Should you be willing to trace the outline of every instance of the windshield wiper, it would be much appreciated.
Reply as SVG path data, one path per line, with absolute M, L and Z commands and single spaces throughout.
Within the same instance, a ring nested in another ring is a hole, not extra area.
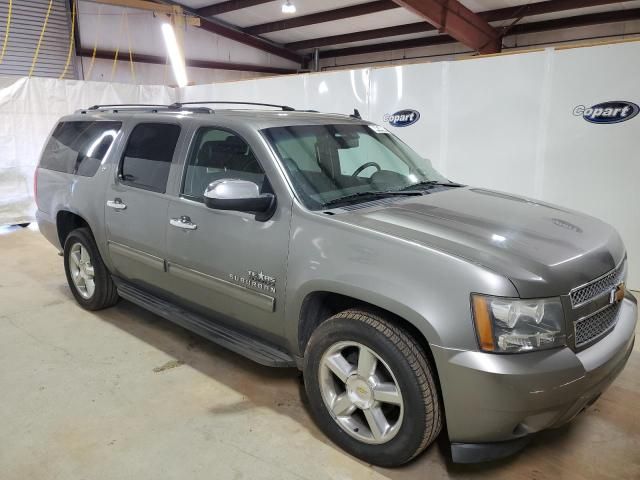
M 353 200 L 357 200 L 366 198 L 371 199 L 385 198 L 393 196 L 419 196 L 423 195 L 423 192 L 415 191 L 397 191 L 382 191 L 376 192 L 372 191 L 366 192 L 360 192 L 342 196 L 324 203 L 322 207 L 332 206 L 345 203 L 348 203 Z
M 452 182 L 447 181 L 445 182 L 433 180 L 428 181 L 423 181 L 409 185 L 401 189 L 400 191 L 407 191 L 419 187 L 425 187 L 429 188 L 437 186 L 458 187 L 463 187 L 464 185 Z

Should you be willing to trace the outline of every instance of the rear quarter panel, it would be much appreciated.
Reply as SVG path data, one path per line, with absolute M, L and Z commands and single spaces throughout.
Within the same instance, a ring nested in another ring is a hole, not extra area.
M 107 266 L 111 268 L 110 260 L 106 246 L 105 227 L 104 223 L 105 191 L 108 184 L 113 181 L 115 168 L 124 143 L 128 124 L 127 120 L 122 119 L 123 123 L 122 127 L 106 156 L 94 176 L 89 177 L 60 172 L 39 167 L 36 171 L 37 192 L 36 196 L 38 209 L 37 214 L 38 222 L 45 237 L 61 251 L 64 247 L 58 237 L 57 229 L 54 236 L 50 224 L 55 225 L 59 213 L 65 211 L 73 213 L 84 219 L 90 227 L 101 255 Z M 75 115 L 61 119 L 61 121 L 86 120 L 83 116 Z

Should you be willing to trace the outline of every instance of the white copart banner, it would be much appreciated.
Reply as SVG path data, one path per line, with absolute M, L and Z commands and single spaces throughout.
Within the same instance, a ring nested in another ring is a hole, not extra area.
M 519 54 L 472 58 L 468 60 L 337 71 L 182 88 L 179 95 L 181 99 L 242 100 L 286 104 L 296 108 L 351 114 L 356 107 L 365 119 L 380 124 L 401 138 L 452 180 L 543 200 L 593 215 L 613 225 L 620 233 L 627 247 L 630 267 L 628 283 L 631 288 L 640 289 L 640 215 L 636 210 L 640 202 L 640 190 L 637 186 L 640 173 L 640 115 L 628 121 L 614 124 L 594 124 L 573 113 L 577 105 L 591 106 L 608 101 L 626 101 L 640 105 L 640 61 L 640 41 L 581 48 L 549 49 Z M 407 108 L 421 113 L 419 121 L 407 127 L 395 127 L 384 121 L 385 114 L 393 114 Z

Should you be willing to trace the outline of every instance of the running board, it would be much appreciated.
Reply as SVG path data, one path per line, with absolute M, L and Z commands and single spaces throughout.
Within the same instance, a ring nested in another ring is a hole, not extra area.
M 273 367 L 296 367 L 296 362 L 292 356 L 272 345 L 249 335 L 239 332 L 221 324 L 217 324 L 203 316 L 186 310 L 174 304 L 146 292 L 120 279 L 114 278 L 119 295 L 124 298 L 157 315 L 183 327 L 225 348 L 248 358 L 262 365 Z

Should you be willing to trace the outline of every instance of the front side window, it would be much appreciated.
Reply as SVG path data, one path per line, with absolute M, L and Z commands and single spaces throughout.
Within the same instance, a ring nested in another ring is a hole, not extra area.
M 239 179 L 252 181 L 260 186 L 261 190 L 265 190 L 265 174 L 249 145 L 240 137 L 229 131 L 213 127 L 204 127 L 197 132 L 194 140 L 186 170 L 182 192 L 184 196 L 195 200 L 202 201 L 205 191 L 210 183 L 223 179 Z
M 131 133 L 121 164 L 119 175 L 122 182 L 135 187 L 161 193 L 165 192 L 173 156 L 180 133 L 180 127 L 174 124 L 158 123 L 143 123 L 137 125 Z
M 121 122 L 105 121 L 72 121 L 59 123 L 54 130 L 43 152 L 39 167 L 60 172 L 90 177 L 96 173 L 121 127 Z
M 343 199 L 350 201 L 366 200 L 376 195 L 397 194 L 434 182 L 446 182 L 445 178 L 432 167 L 429 161 L 422 158 L 396 137 L 380 127 L 367 125 L 338 124 L 334 125 L 307 125 L 269 128 L 262 131 L 273 147 L 287 171 L 298 194 L 307 207 L 314 210 L 337 204 Z

